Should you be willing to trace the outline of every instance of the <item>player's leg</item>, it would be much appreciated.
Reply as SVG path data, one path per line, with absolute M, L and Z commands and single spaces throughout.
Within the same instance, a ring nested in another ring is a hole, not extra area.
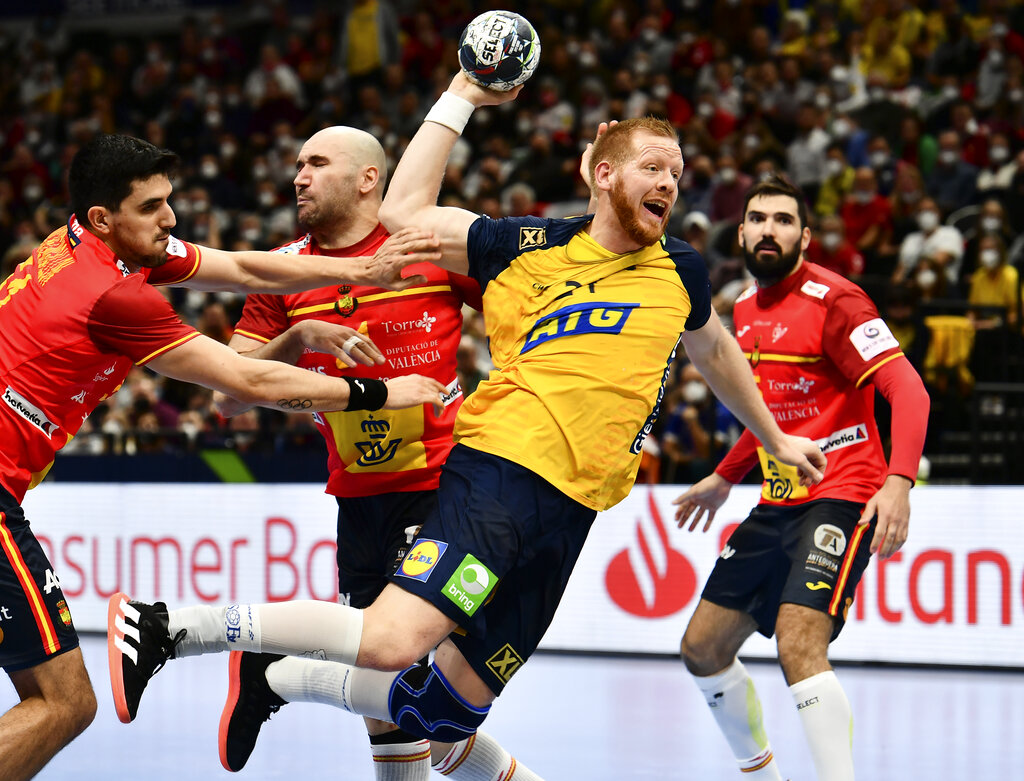
M 97 704 L 79 648 L 75 648 L 37 666 L 8 673 L 21 701 L 0 717 L 0 766 L 4 779 L 18 780 L 31 778 L 43 768 L 53 756 L 78 735 L 91 723 L 95 715 Z
M 793 527 L 793 534 L 800 534 L 789 545 L 792 567 L 781 597 L 775 628 L 780 662 L 796 704 L 810 747 L 818 778 L 829 781 L 847 781 L 854 778 L 852 747 L 852 710 L 845 694 L 828 660 L 828 645 L 841 631 L 858 582 L 870 558 L 869 545 L 875 525 L 857 526 L 862 506 L 854 503 L 837 500 L 819 500 L 806 505 L 799 527 Z
M 770 635 L 778 591 L 783 581 L 774 574 L 789 562 L 778 551 L 780 536 L 772 511 L 756 507 L 728 540 L 729 555 L 718 559 L 704 589 L 701 600 L 688 625 L 681 644 L 681 655 L 702 693 L 741 770 L 746 777 L 776 781 L 782 779 L 764 727 L 761 706 L 752 679 L 736 656 L 744 641 L 756 630 Z M 765 602 L 772 606 L 766 615 Z
M 0 717 L 0 777 L 18 779 L 31 777 L 59 751 L 89 725 L 95 715 L 96 701 L 82 658 L 77 634 L 59 580 L 16 500 L 0 486 L 0 663 L 15 686 L 20 702 Z

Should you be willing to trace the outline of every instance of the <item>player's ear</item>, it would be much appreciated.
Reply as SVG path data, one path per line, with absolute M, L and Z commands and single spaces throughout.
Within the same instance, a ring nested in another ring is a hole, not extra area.
M 372 192 L 377 187 L 381 177 L 381 173 L 376 166 L 368 166 L 363 169 L 362 179 L 360 183 L 360 191 L 364 194 Z
M 801 237 L 801 251 L 806 251 L 809 245 L 811 237 L 811 229 L 806 225 L 803 229 Z
M 612 167 L 610 162 L 606 160 L 602 160 L 595 166 L 594 173 L 594 182 L 597 189 L 606 191 L 611 189 L 610 179 L 612 172 Z
M 745 249 L 745 243 L 743 233 L 744 223 L 741 222 L 737 227 L 737 234 L 738 244 L 741 249 Z
M 110 234 L 112 230 L 110 223 L 110 212 L 105 206 L 95 205 L 89 208 L 87 214 L 87 219 L 93 230 L 97 235 L 106 236 Z

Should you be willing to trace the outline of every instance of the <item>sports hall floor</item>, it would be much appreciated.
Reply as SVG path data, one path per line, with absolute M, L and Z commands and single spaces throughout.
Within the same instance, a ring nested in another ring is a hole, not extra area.
M 519 759 L 550 781 L 607 781 L 629 779 L 740 779 L 700 695 L 678 662 L 665 659 L 631 659 L 540 653 L 515 677 L 484 726 L 502 740 Z M 238 775 L 229 774 L 219 766 L 215 733 L 226 688 L 226 656 L 209 656 L 169 662 L 151 683 L 134 724 L 118 723 L 110 699 L 104 636 L 90 634 L 82 639 L 86 662 L 101 702 L 95 723 L 38 776 L 45 781 L 170 781 L 218 779 L 350 779 L 372 781 L 373 774 L 361 721 L 344 712 L 312 704 L 290 704 L 267 723 L 249 765 Z M 1010 781 L 1024 778 L 1024 673 L 842 666 L 838 670 L 854 709 L 858 778 L 863 781 L 956 780 Z M 760 690 L 771 740 L 784 774 L 796 781 L 812 781 L 814 776 L 794 706 L 776 665 L 753 661 L 748 666 Z M 0 710 L 6 710 L 16 699 L 7 677 L 0 676 Z

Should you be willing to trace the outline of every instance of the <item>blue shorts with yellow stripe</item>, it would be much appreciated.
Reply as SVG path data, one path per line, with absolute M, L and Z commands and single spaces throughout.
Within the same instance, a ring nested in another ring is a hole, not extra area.
M 714 604 L 748 613 L 755 619 L 760 633 L 768 637 L 773 636 L 779 606 L 784 603 L 803 605 L 833 616 L 832 641 L 841 633 L 858 584 L 870 557 L 870 545 L 877 519 L 864 526 L 857 525 L 864 505 L 837 499 L 820 499 L 793 506 L 758 505 L 731 535 L 705 585 L 702 598 Z
M 51 564 L 34 535 L 17 500 L 0 485 L 0 666 L 9 673 L 36 666 L 57 655 L 78 647 L 79 642 L 65 598 Z
M 402 564 L 390 578 L 396 585 L 431 602 L 460 626 L 450 638 L 483 681 L 497 694 L 537 647 L 551 621 L 596 514 L 564 494 L 531 471 L 508 460 L 462 445 L 455 445 L 441 473 L 437 510 L 430 514 Z

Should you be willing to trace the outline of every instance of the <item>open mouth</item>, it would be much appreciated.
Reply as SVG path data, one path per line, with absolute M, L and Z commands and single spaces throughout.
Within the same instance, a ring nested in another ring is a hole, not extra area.
M 755 253 L 757 252 L 777 254 L 781 254 L 781 248 L 777 245 L 773 243 L 760 243 L 755 248 Z
M 663 203 L 655 201 L 645 201 L 643 204 L 644 208 L 653 214 L 659 219 L 663 218 L 667 210 L 667 205 Z

